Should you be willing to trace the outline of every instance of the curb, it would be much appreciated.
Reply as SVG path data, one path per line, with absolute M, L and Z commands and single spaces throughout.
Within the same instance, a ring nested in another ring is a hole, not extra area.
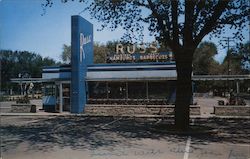
M 0 116 L 74 116 L 91 117 L 126 117 L 143 118 L 174 118 L 174 116 L 172 115 L 165 116 L 157 115 L 119 115 L 115 116 L 109 115 L 101 115 L 83 114 L 70 114 L 52 113 L 46 114 L 28 113 L 0 113 Z M 202 116 L 192 115 L 191 114 L 190 119 L 207 119 L 211 118 L 211 119 L 215 118 L 224 119 L 250 119 L 250 116 Z

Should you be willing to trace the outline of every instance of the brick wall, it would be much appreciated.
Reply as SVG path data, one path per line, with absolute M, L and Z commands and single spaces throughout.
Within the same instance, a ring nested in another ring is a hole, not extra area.
M 12 104 L 11 107 L 11 112 L 16 113 L 23 113 L 36 112 L 36 106 L 35 105 L 27 104 Z
M 215 115 L 230 116 L 250 116 L 250 106 L 216 106 L 215 105 L 214 110 Z
M 85 114 L 94 115 L 120 116 L 123 115 L 127 116 L 144 115 L 174 115 L 174 106 L 170 105 L 86 105 L 85 108 Z M 198 106 L 191 106 L 190 109 L 190 114 L 193 115 L 200 115 L 200 107 Z

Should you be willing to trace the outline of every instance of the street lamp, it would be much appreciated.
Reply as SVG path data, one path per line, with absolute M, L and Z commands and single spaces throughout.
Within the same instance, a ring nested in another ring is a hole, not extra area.
M 18 76 L 18 78 L 21 78 L 20 83 L 20 92 L 21 90 L 20 95 L 23 95 L 23 91 L 22 82 L 22 77 L 23 79 L 22 73 L 19 73 Z

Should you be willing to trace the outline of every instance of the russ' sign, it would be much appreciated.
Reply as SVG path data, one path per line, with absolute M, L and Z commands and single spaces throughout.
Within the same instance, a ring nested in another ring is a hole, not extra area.
M 80 33 L 80 62 L 82 62 L 82 59 L 85 59 L 85 53 L 83 48 L 85 47 L 83 46 L 89 43 L 91 43 L 91 38 L 92 40 L 91 35 L 86 36 L 85 37 L 83 33 Z
M 134 45 L 136 44 L 132 45 L 128 45 L 124 46 L 123 44 L 117 44 L 116 47 L 116 52 L 117 54 L 121 53 L 124 54 L 127 50 L 127 53 L 132 54 L 133 54 L 137 51 L 139 51 L 139 53 L 146 53 L 147 49 L 150 50 L 150 52 L 155 53 L 157 53 L 158 49 L 157 49 L 156 45 L 152 44 L 150 44 L 148 48 L 146 48 L 144 44 Z
M 85 19 L 79 16 L 72 16 L 71 19 L 71 93 L 71 111 L 72 113 L 76 113 L 83 112 L 83 108 L 86 103 L 86 87 L 84 82 L 83 81 L 85 78 L 87 70 L 87 65 L 89 65 L 93 64 L 93 25 Z
M 129 45 L 117 44 L 116 47 L 116 51 L 115 53 L 111 53 L 107 60 L 110 62 L 138 62 L 151 61 L 162 62 L 169 61 L 173 61 L 173 56 L 172 52 L 159 52 L 157 47 L 156 44 L 150 44 L 149 46 L 143 45 L 145 44 L 133 45 Z

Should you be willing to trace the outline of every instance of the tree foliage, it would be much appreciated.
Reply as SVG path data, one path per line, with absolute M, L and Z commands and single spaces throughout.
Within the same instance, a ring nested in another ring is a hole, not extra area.
M 94 63 L 106 63 L 106 60 L 108 52 L 108 48 L 103 44 L 98 43 L 94 43 Z
M 71 57 L 71 46 L 69 45 L 63 44 L 63 51 L 61 55 L 61 58 L 64 63 L 70 63 Z
M 118 44 L 119 42 L 117 41 L 109 41 L 105 44 L 103 44 L 96 42 L 94 42 L 94 63 L 106 63 L 106 61 L 108 53 L 113 52 L 115 52 L 117 42 Z M 63 44 L 63 51 L 61 55 L 63 63 L 68 63 L 70 62 L 71 54 L 71 46 L 69 45 Z
M 42 72 L 42 67 L 45 66 L 49 66 L 57 64 L 54 60 L 48 57 L 43 58 L 43 57 L 37 54 L 26 51 L 16 51 L 6 50 L 2 50 L 0 51 L 1 71 L 1 85 L 3 90 L 10 88 L 13 85 L 9 82 L 11 78 L 18 78 L 19 73 L 23 74 L 27 74 L 31 77 L 37 78 L 41 78 Z
M 223 61 L 222 66 L 222 74 L 249 74 L 250 72 L 250 66 L 249 68 L 250 60 L 250 43 L 248 42 L 244 44 L 243 44 L 238 47 L 231 49 L 228 51 L 226 56 Z
M 83 0 L 79 0 L 79 2 L 84 3 L 84 9 L 89 11 L 92 16 L 103 23 L 102 28 L 109 27 L 112 31 L 120 26 L 127 31 L 125 35 L 130 39 L 136 38 L 142 40 L 134 35 L 137 33 L 142 33 L 144 28 L 143 23 L 149 24 L 149 29 L 153 35 L 154 35 L 159 39 L 168 43 L 172 49 L 182 47 L 190 43 L 197 46 L 203 38 L 205 36 L 210 33 L 217 33 L 213 36 L 219 36 L 219 34 L 225 32 L 225 26 L 229 26 L 230 29 L 242 29 L 247 27 L 247 20 L 249 13 L 249 4 L 247 0 L 236 0 L 232 1 L 228 0 L 212 0 L 208 1 L 202 0 L 187 0 L 183 1 L 173 0 L 95 0 L 91 1 Z M 53 4 L 53 0 L 46 0 L 42 7 L 51 7 Z M 238 38 L 243 38 L 242 32 L 236 31 L 234 35 Z M 74 0 L 62 0 L 63 4 Z
M 246 73 L 250 73 L 250 41 L 248 41 L 248 42 L 240 46 L 238 50 L 237 49 L 237 54 L 239 54 L 241 58 L 241 62 L 242 66 Z
M 220 64 L 216 61 L 215 61 L 214 57 L 217 53 L 217 48 L 215 44 L 210 42 L 204 42 L 200 44 L 196 50 L 193 57 L 193 73 L 197 75 L 205 75 L 214 74 L 218 74 L 221 72 L 220 68 Z
M 229 50 L 226 56 L 220 65 L 215 59 L 214 61 L 214 57 L 217 53 L 217 49 L 215 44 L 211 42 L 202 42 L 195 51 L 193 59 L 193 73 L 197 75 L 207 75 L 212 74 L 210 75 L 222 74 L 227 75 L 228 73 L 232 75 L 243 74 L 249 74 L 250 70 L 249 66 L 250 60 L 250 51 L 249 47 L 250 43 L 248 42 L 239 46 Z M 229 61 L 229 66 L 228 64 Z M 229 73 L 228 71 L 229 68 Z

